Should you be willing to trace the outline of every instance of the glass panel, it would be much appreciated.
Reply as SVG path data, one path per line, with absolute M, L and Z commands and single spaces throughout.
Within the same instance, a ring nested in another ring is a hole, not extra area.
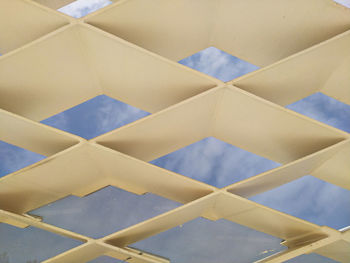
M 58 235 L 39 229 L 32 227 L 25 228 L 23 229 L 2 223 L 0 223 L 0 263 L 37 263 L 57 255 L 81 244 L 81 242 Z
M 169 258 L 172 263 L 211 263 L 216 262 L 220 263 L 245 262 L 250 263 L 285 249 L 280 244 L 281 240 L 271 236 L 234 223 L 223 219 L 214 222 L 203 218 L 198 218 L 182 225 L 141 241 L 134 243 L 131 247 L 149 252 L 164 257 Z
M 100 238 L 117 231 L 175 208 L 179 206 L 180 204 L 149 193 L 140 196 L 115 187 L 109 186 L 83 198 L 74 196 L 70 196 L 30 212 L 30 214 L 38 215 L 42 217 L 44 222 L 54 225 L 94 238 Z
M 57 10 L 59 11 L 66 14 L 76 18 L 80 18 L 86 15 L 104 7 L 108 5 L 112 4 L 112 1 L 106 0 L 78 0 L 76 1 L 71 3 Z
M 45 156 L 35 153 L 8 143 L 0 141 L 0 178 L 8 174 L 16 171 L 46 158 Z
M 107 132 L 149 115 L 150 114 L 146 112 L 124 103 L 116 100 L 104 95 L 101 95 L 47 119 L 41 122 L 54 127 L 80 136 L 86 139 L 90 139 Z
M 192 144 L 155 160 L 150 163 L 195 179 L 220 188 L 279 166 L 279 164 L 224 142 L 212 137 L 208 137 L 198 142 Z
M 259 67 L 249 63 L 236 57 L 224 52 L 214 47 L 210 47 L 190 56 L 179 61 L 179 63 L 206 74 L 226 82 L 238 77 L 246 74 L 253 71 L 257 70 Z
M 349 204 L 350 198 L 350 191 L 344 189 L 334 185 L 327 183 L 312 176 L 306 176 L 299 179 L 269 191 L 250 198 L 251 200 L 297 217 L 310 221 L 319 225 L 326 225 L 335 229 L 339 229 L 350 225 L 350 208 Z
M 288 263 L 316 263 L 314 262 L 321 263 L 336 263 L 339 261 L 335 261 L 331 259 L 315 254 L 309 254 L 307 255 L 302 255 L 287 261 L 285 262 Z
M 106 256 L 102 256 L 100 257 L 99 257 L 93 260 L 88 262 L 89 263 L 122 263 L 126 261 L 122 261 L 111 257 Z
M 309 96 L 286 107 L 297 112 L 305 115 L 309 117 L 325 123 L 350 133 L 350 105 L 345 104 L 322 93 L 316 93 Z

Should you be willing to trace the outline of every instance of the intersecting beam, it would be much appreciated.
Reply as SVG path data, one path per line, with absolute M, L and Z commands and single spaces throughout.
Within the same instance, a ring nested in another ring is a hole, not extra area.
M 350 247 L 350 242 L 345 238 L 349 233 L 345 231 L 337 231 L 324 227 L 329 234 L 329 236 L 316 240 L 312 242 L 306 242 L 306 244 L 299 245 L 288 249 L 282 252 L 272 255 L 254 263 L 278 263 L 285 262 L 290 259 L 294 258 L 303 254 L 316 253 L 326 257 L 331 258 L 340 262 L 349 262 L 350 258 L 350 253 L 349 255 Z
M 342 150 L 350 148 L 350 139 L 348 139 L 297 160 L 287 164 L 246 179 L 233 184 L 225 188 L 230 192 L 246 198 L 265 192 L 310 174 L 326 181 L 330 181 L 344 188 L 350 189 L 347 182 L 349 178 L 345 175 L 346 171 L 350 171 L 350 169 L 344 167 L 349 163 L 338 159 L 344 155 L 335 156 L 338 152 L 342 152 Z M 326 170 L 321 168 L 329 159 L 330 163 L 333 158 L 336 160 L 338 166 L 343 168 L 339 168 L 343 173 L 336 172 L 330 169 Z M 319 167 L 324 175 L 322 178 L 318 175 L 317 170 Z M 338 182 L 335 182 L 335 178 L 338 178 Z
M 135 249 L 127 248 L 119 248 L 85 236 L 51 225 L 45 223 L 28 215 L 19 215 L 4 210 L 0 210 L 0 222 L 14 225 L 20 227 L 32 226 L 56 234 L 83 242 L 85 243 L 44 262 L 63 262 L 68 263 L 71 258 L 75 262 L 83 260 L 89 260 L 104 254 L 106 254 L 120 260 L 126 260 L 131 263 L 166 263 L 170 261 L 145 252 L 141 252 Z
M 17 213 L 22 214 L 72 194 L 82 197 L 109 185 L 112 185 L 137 194 L 141 194 L 149 192 L 180 202 L 186 203 L 208 194 L 215 190 L 216 188 L 161 168 L 96 144 L 85 142 L 81 143 L 56 154 L 31 166 L 8 175 L 0 179 L 0 208 Z
M 249 200 L 222 190 L 222 192 L 215 205 L 213 213 L 217 216 L 218 219 L 222 218 L 247 227 L 282 239 L 287 241 L 290 240 L 302 238 L 312 235 L 320 236 L 324 236 L 325 234 L 322 227 L 312 223 L 290 215 L 281 212 L 259 204 Z M 258 217 L 261 220 L 257 220 Z
M 349 254 L 350 248 L 350 240 L 345 238 L 346 233 L 342 233 L 342 239 L 340 239 L 334 242 L 316 249 L 313 252 L 325 257 L 327 257 L 339 262 L 346 263 L 350 262 L 350 252 Z
M 140 223 L 130 227 L 107 236 L 102 239 L 105 242 L 116 246 L 123 247 L 164 231 L 182 224 L 194 219 L 211 211 L 213 208 L 220 193 L 213 193 L 206 196 L 174 209 L 166 213 L 157 216 L 153 218 Z
M 211 135 L 211 126 L 216 106 L 222 89 L 219 87 L 200 94 L 189 99 L 132 123 L 95 138 L 92 141 L 107 147 L 124 153 L 145 161 L 149 161 L 165 155 Z
M 23 228 L 32 226 L 85 243 L 45 261 L 47 263 L 72 263 L 88 261 L 104 255 L 132 263 L 169 263 L 167 259 L 131 248 L 127 246 L 202 216 L 212 220 L 225 219 L 282 239 L 287 250 L 258 261 L 262 263 L 282 262 L 305 253 L 315 253 L 342 262 L 350 262 L 350 229 L 338 230 L 314 224 L 253 202 L 244 198 L 272 189 L 308 174 L 350 190 L 350 134 L 285 109 L 283 106 L 319 91 L 350 105 L 349 85 L 350 49 L 350 10 L 329 0 L 234 0 L 148 0 L 123 0 L 78 20 L 54 10 L 74 1 L 70 0 L 0 0 L 0 140 L 16 145 L 49 157 L 0 179 L 0 222 Z M 109 185 L 115 186 L 136 194 L 152 193 L 185 204 L 177 208 L 97 240 L 42 222 L 27 212 L 72 194 L 82 197 Z M 147 162 L 210 136 L 283 164 L 277 168 L 220 189 L 152 165 Z M 117 99 L 154 114 L 88 141 L 36 122 L 56 114 L 101 94 Z M 213 46 L 260 66 L 269 66 L 225 84 L 218 80 L 169 60 L 179 60 L 209 46 Z
M 350 31 L 345 32 L 310 48 L 302 51 L 273 64 L 233 80 L 230 83 L 249 92 L 273 102 L 284 106 L 302 99 L 316 92 L 323 92 L 323 93 L 345 103 L 350 104 L 350 93 L 348 89 L 350 85 L 350 77 L 347 71 L 350 66 Z
M 142 253 L 126 248 L 120 248 L 95 240 L 93 240 L 58 255 L 42 262 L 43 263 L 66 263 L 87 262 L 96 258 L 100 256 L 107 255 L 115 258 L 121 260 L 132 263 L 169 263 L 170 261 L 160 257 L 146 253 Z
M 76 1 L 77 0 L 31 0 L 53 9 L 58 9 L 72 3 Z M 109 0 L 113 2 L 118 1 L 116 0 Z
M 210 46 L 214 46 L 225 51 L 259 66 L 265 66 L 321 42 L 350 29 L 350 11 L 330 0 L 266 0 L 262 1 L 258 0 L 214 0 L 179 0 L 175 1 L 163 0 L 127 0 L 118 2 L 87 16 L 84 20 L 88 23 L 168 58 L 178 61 L 199 51 Z
M 333 237 L 326 237 L 320 240 L 314 242 L 310 244 L 303 246 L 285 250 L 285 251 L 278 253 L 263 259 L 255 262 L 256 263 L 280 263 L 285 262 L 288 260 L 307 253 L 313 250 L 321 247 L 326 246 L 334 242 L 338 238 L 331 236 Z
M 0 109 L 0 140 L 37 153 L 46 156 L 50 156 L 70 147 L 85 140 L 79 137 L 51 127 L 40 123 L 35 122 L 17 115 L 11 113 L 4 110 Z
M 287 163 L 295 160 L 344 140 L 350 136 L 346 133 L 274 104 L 234 87 L 230 87 L 216 88 L 159 112 L 96 138 L 93 141 L 108 147 L 138 158 L 148 161 L 164 155 L 209 136 L 213 136 L 226 142 L 280 163 Z
M 261 205 L 246 199 L 218 189 L 217 192 L 187 204 L 163 214 L 110 235 L 102 239 L 106 242 L 118 246 L 126 246 L 171 228 L 189 221 L 201 215 L 210 213 L 218 219 L 223 218 L 264 233 L 278 237 L 285 240 L 308 240 L 310 236 L 324 237 L 328 234 L 324 232 L 322 227 L 303 220 Z M 255 220 L 259 218 L 262 220 Z
M 33 226 L 37 228 L 70 238 L 83 242 L 87 242 L 90 238 L 84 236 L 73 232 L 68 230 L 63 229 L 55 226 L 50 225 L 40 221 L 40 220 L 32 217 L 28 215 L 21 215 L 0 209 L 0 222 L 9 224 L 21 227 Z
M 218 106 L 215 121 L 213 124 L 213 135 L 217 138 L 236 146 L 269 159 L 279 163 L 285 164 L 298 159 L 349 138 L 349 134 L 290 110 L 286 109 L 254 95 L 233 86 L 228 86 L 223 92 L 222 99 Z
M 107 236 L 99 240 L 94 240 L 41 222 L 30 217 L 21 216 L 6 211 L 0 210 L 0 219 L 5 222 L 15 221 L 44 229 L 51 232 L 70 237 L 86 242 L 86 243 L 63 253 L 45 261 L 45 263 L 75 262 L 78 259 L 84 262 L 105 254 L 117 256 L 120 260 L 123 255 L 128 254 L 128 257 L 139 257 L 144 260 L 143 262 L 168 262 L 162 259 L 158 259 L 153 256 L 149 256 L 145 258 L 134 250 L 120 248 L 176 226 L 180 225 L 208 212 L 216 214 L 217 218 L 224 218 L 262 232 L 283 238 L 287 240 L 284 244 L 290 247 L 293 246 L 289 252 L 284 254 L 272 257 L 273 260 L 278 259 L 282 256 L 288 258 L 293 255 L 305 253 L 305 249 L 299 249 L 300 244 L 307 244 L 316 243 L 312 247 L 315 249 L 328 245 L 335 241 L 334 239 L 328 239 L 328 235 L 333 238 L 334 235 L 339 239 L 337 230 L 321 227 L 303 220 L 285 214 L 223 191 L 216 192 L 163 214 Z M 257 217 L 266 219 L 259 222 L 252 219 Z M 280 261 L 270 261 L 273 262 L 282 262 Z M 316 237 L 317 241 L 313 241 Z
M 84 23 L 77 22 L 57 30 L 39 39 L 17 52 L 10 53 L 0 58 L 0 94 L 7 94 L 0 97 L 0 108 L 37 121 L 47 118 L 92 98 L 98 95 L 104 94 L 149 112 L 155 112 L 221 84 L 222 82 L 179 64 L 161 57 Z
M 318 167 L 316 167 L 314 171 L 310 174 L 320 179 L 330 183 L 346 189 L 350 190 L 350 164 L 349 160 L 350 152 L 350 144 L 341 149 L 331 158 Z

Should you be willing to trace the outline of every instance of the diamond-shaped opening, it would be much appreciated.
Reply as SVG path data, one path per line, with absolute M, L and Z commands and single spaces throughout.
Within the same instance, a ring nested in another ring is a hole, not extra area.
M 108 256 L 101 256 L 93 260 L 88 262 L 89 263 L 122 263 L 126 261 L 122 261 Z
M 283 212 L 320 225 L 326 225 L 335 229 L 339 229 L 350 225 L 350 208 L 349 204 L 350 196 L 350 191 L 326 182 L 312 176 L 306 176 L 266 192 L 250 198 L 248 199 Z
M 313 254 L 302 255 L 286 261 L 286 263 L 316 263 L 314 262 L 321 263 L 338 263 L 338 261 L 335 261 L 329 258 L 324 257 L 320 255 L 312 253 Z
M 149 193 L 140 196 L 115 187 L 109 186 L 83 198 L 72 196 L 67 197 L 32 211 L 29 213 L 42 217 L 44 222 L 63 228 L 94 238 L 100 238 L 165 212 L 179 206 L 180 204 L 158 196 Z
M 76 240 L 65 237 L 46 231 L 32 227 L 23 228 L 18 228 L 4 223 L 0 223 L 0 263 L 37 263 L 57 255 L 77 246 L 82 244 L 81 242 Z
M 164 257 L 169 258 L 172 263 L 178 263 L 182 262 L 193 263 L 210 263 L 214 262 L 227 263 L 238 262 L 242 263 L 247 262 L 253 262 L 277 252 L 281 251 L 286 248 L 280 245 L 281 240 L 277 238 L 257 231 L 223 219 L 218 220 L 214 222 L 203 218 L 198 218 L 189 222 L 133 244 L 130 246 L 137 249 L 146 251 Z
M 345 104 L 320 92 L 311 95 L 305 98 L 287 106 L 287 108 L 327 124 L 350 133 L 350 105 Z
M 58 9 L 58 11 L 66 14 L 75 18 L 80 18 L 86 16 L 86 15 L 96 11 L 108 5 L 112 4 L 112 1 L 106 0 L 78 0 Z
M 209 184 L 220 188 L 261 173 L 279 166 L 280 164 L 227 143 L 212 137 L 208 137 L 204 139 L 154 160 L 151 163 L 158 166 Z
M 179 61 L 179 63 L 206 74 L 226 82 L 251 72 L 257 70 L 259 67 L 252 64 L 236 57 L 214 47 L 209 47 L 190 56 Z
M 129 105 L 117 100 L 111 98 L 105 95 L 100 95 L 74 107 L 40 122 L 82 137 L 86 139 L 90 139 L 107 132 L 149 115 L 150 114 L 146 112 Z
M 39 161 L 46 158 L 45 156 L 35 153 L 30 151 L 2 141 L 0 141 L 0 178 L 6 175 L 14 172 Z
M 333 0 L 333 1 L 342 5 L 348 8 L 350 8 L 350 0 Z

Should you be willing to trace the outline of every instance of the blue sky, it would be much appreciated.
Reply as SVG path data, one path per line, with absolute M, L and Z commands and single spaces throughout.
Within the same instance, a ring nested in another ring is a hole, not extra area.
M 170 258 L 175 262 L 182 262 L 187 257 L 187 263 L 194 262 L 193 258 L 201 258 L 201 263 L 211 263 L 221 257 L 221 250 L 231 253 L 229 258 L 220 258 L 220 263 L 231 262 L 233 257 L 240 258 L 241 262 L 248 262 L 281 250 L 278 239 L 224 220 L 213 222 L 203 219 L 196 219 L 181 226 L 135 244 L 133 246 Z M 180 204 L 151 194 L 137 196 L 114 187 L 109 187 L 83 198 L 71 196 L 31 212 L 43 216 L 45 222 L 59 226 L 93 237 L 100 237 L 145 219 L 175 208 Z M 221 187 L 273 168 L 280 165 L 213 138 L 208 138 L 153 161 L 151 163 L 207 183 Z M 328 225 L 335 228 L 341 228 L 350 225 L 350 192 L 310 176 L 306 176 L 300 179 L 268 192 L 255 196 L 250 199 L 273 208 L 322 225 Z M 43 121 L 44 123 L 89 139 L 148 115 L 148 113 L 103 95 Z M 11 262 L 20 263 L 35 259 L 42 260 L 75 246 L 79 243 L 32 227 L 22 230 L 0 223 L 0 254 L 6 250 Z M 257 69 L 257 67 L 211 47 L 191 57 L 183 59 L 180 63 L 225 81 L 232 79 Z M 320 93 L 317 93 L 287 107 L 350 133 L 350 107 Z M 40 160 L 45 157 L 0 141 L 0 177 Z M 75 17 L 81 17 L 112 2 L 106 0 L 80 0 L 59 10 Z M 316 255 L 304 255 L 289 262 L 322 262 L 327 263 L 334 262 Z M 93 261 L 95 263 L 121 262 L 104 257 Z M 350 8 L 350 1 L 338 1 L 347 4 Z M 249 244 L 249 250 L 241 244 Z M 215 236 L 215 242 L 208 237 Z
M 104 7 L 112 3 L 111 1 L 107 0 L 77 0 L 68 5 L 58 9 L 61 12 L 69 15 L 73 17 L 78 18 L 82 17 L 88 14 Z
M 334 0 L 334 1 L 339 3 L 349 8 L 350 8 L 350 1 L 348 0 Z

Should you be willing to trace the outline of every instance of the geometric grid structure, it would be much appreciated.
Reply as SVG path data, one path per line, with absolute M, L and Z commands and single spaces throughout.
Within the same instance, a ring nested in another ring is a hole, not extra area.
M 340 262 L 350 262 L 350 229 L 339 230 L 314 224 L 261 205 L 246 198 L 267 191 L 307 175 L 311 175 L 335 185 L 350 190 L 350 135 L 282 107 L 319 91 L 350 105 L 350 78 L 348 72 L 350 65 L 350 11 L 330 0 L 276 0 L 160 1 L 126 0 L 117 2 L 82 19 L 75 19 L 53 10 L 72 1 L 1 0 L 0 5 L 0 89 L 0 140 L 46 156 L 44 160 L 6 176 L 0 179 L 0 221 L 20 228 L 32 226 L 78 240 L 84 243 L 44 262 L 86 262 L 103 255 L 130 262 L 171 262 L 171 260 L 130 247 L 132 244 L 200 217 L 213 221 L 224 219 L 282 239 L 286 250 L 255 262 L 283 262 L 303 254 L 316 253 Z M 109 185 L 115 186 L 136 194 L 152 193 L 183 204 L 177 208 L 99 239 L 90 238 L 43 222 L 27 212 L 70 195 L 82 197 Z M 220 189 L 153 165 L 147 162 L 210 136 L 282 164 L 276 168 Z M 39 121 L 101 94 L 109 96 L 152 113 L 144 118 L 95 138 L 87 140 L 42 124 Z M 174 62 L 209 46 L 214 46 L 257 65 L 262 69 L 225 83 Z

